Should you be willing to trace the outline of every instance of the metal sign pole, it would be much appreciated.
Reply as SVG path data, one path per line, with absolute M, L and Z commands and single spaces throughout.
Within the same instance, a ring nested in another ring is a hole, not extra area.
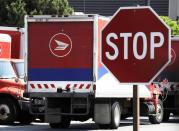
M 139 93 L 138 86 L 137 85 L 133 85 L 133 131 L 139 131 L 140 123 L 139 119 L 140 113 L 140 109 L 139 105 L 140 105 L 139 97 Z

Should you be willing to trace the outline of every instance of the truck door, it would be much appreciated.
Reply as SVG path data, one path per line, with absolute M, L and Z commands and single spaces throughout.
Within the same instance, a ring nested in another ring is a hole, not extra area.
M 58 18 L 54 19 L 49 17 L 45 19 L 47 21 L 40 22 L 41 18 L 34 18 L 28 18 L 28 80 L 28 84 L 29 92 L 55 92 L 56 88 L 60 88 L 64 89 L 69 88 L 74 91 L 88 91 L 92 88 L 93 76 L 93 23 L 92 18 L 81 19 L 79 18 Z

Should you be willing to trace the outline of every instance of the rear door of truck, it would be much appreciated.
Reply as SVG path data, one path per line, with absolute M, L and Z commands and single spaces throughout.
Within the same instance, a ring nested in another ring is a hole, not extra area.
M 57 88 L 66 89 L 70 89 L 70 91 L 83 92 L 87 92 L 92 91 L 93 83 L 93 17 L 84 16 L 64 17 L 37 16 L 36 16 L 31 17 L 27 17 L 26 20 L 27 38 L 26 36 L 27 48 L 27 63 L 28 88 L 28 92 L 56 92 Z

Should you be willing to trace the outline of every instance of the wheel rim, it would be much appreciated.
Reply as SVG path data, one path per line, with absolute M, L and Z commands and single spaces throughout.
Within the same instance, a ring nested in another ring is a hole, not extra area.
M 7 119 L 9 114 L 10 114 L 10 110 L 8 106 L 4 104 L 0 105 L 0 120 L 6 120 Z
M 120 117 L 119 108 L 117 105 L 114 110 L 114 121 L 116 125 L 118 125 L 120 121 Z
M 163 112 L 162 107 L 159 103 L 157 106 L 157 119 L 160 120 L 162 119 Z

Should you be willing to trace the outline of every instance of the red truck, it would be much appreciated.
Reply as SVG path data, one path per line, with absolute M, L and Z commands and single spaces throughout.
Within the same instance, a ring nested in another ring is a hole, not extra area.
M 160 89 L 161 95 L 162 93 L 162 98 L 164 110 L 163 121 L 168 121 L 171 114 L 175 115 L 173 116 L 179 115 L 179 79 L 179 74 L 178 70 L 179 62 L 179 37 L 172 37 L 171 48 L 172 46 L 171 53 L 171 62 L 167 67 L 156 79 L 154 83 L 155 87 L 156 88 Z
M 22 123 L 26 124 L 31 122 L 33 118 L 29 113 L 29 103 L 28 99 L 27 99 L 23 97 L 23 93 L 25 89 L 24 74 L 24 63 L 21 48 L 20 50 L 21 44 L 20 46 L 23 35 L 23 33 L 20 28 L 19 30 L 18 28 L 0 27 L 0 124 L 12 124 L 13 122 L 18 120 Z

